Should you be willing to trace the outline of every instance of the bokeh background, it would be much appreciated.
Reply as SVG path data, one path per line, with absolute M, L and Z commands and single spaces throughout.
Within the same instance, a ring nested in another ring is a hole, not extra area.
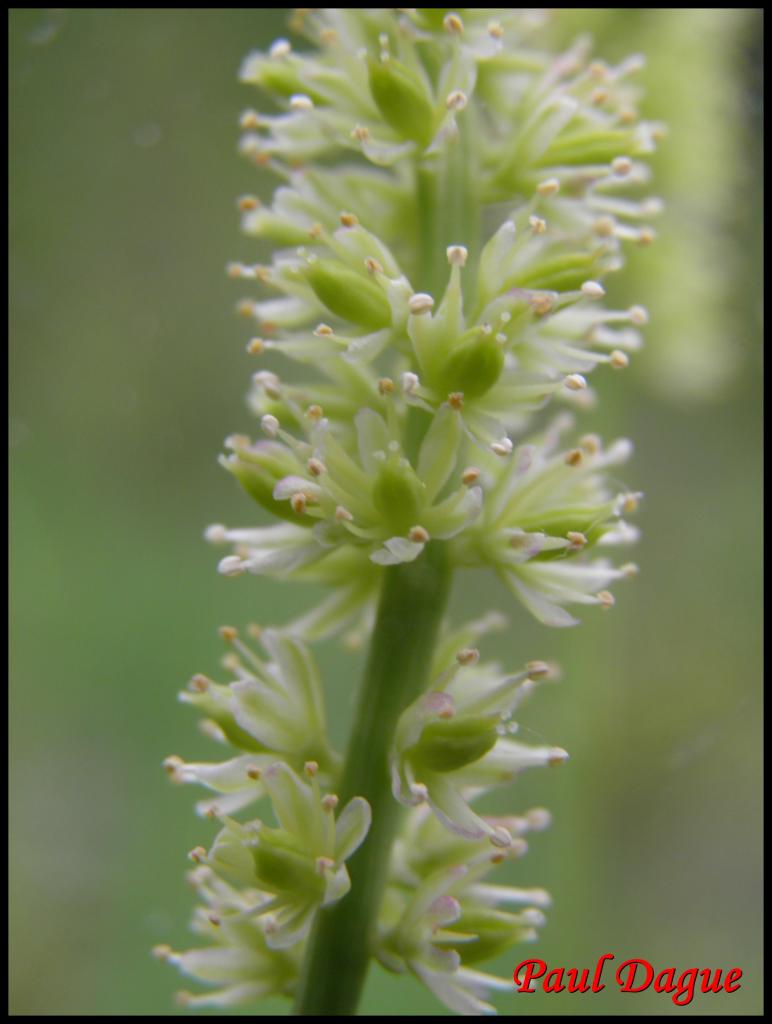
M 243 348 L 249 328 L 232 313 L 240 288 L 222 273 L 227 260 L 255 258 L 249 242 L 239 236 L 234 197 L 250 190 L 268 197 L 272 184 L 236 155 L 238 113 L 258 99 L 236 81 L 241 57 L 283 33 L 287 10 L 12 10 L 10 15 L 11 497 L 11 1012 L 17 1015 L 173 1014 L 178 977 L 148 953 L 156 942 L 185 948 L 192 897 L 184 882 L 187 849 L 212 837 L 214 826 L 193 816 L 194 791 L 168 786 L 159 766 L 164 755 L 212 756 L 176 694 L 194 671 L 218 672 L 220 623 L 281 622 L 314 598 L 300 588 L 215 575 L 216 554 L 200 538 L 207 522 L 247 523 L 255 510 L 215 463 L 222 436 L 251 426 L 243 398 L 251 366 Z M 555 822 L 511 872 L 512 880 L 549 887 L 555 903 L 538 945 L 504 957 L 496 966 L 506 976 L 517 960 L 536 954 L 552 965 L 589 966 L 603 953 L 646 958 L 658 967 L 742 967 L 744 985 L 732 996 L 697 997 L 689 1009 L 676 1008 L 665 994 L 622 995 L 612 986 L 597 996 L 501 996 L 501 1013 L 760 1013 L 761 1004 L 761 360 L 760 11 L 756 9 L 567 10 L 552 29 L 565 42 L 589 29 L 609 60 L 640 49 L 648 57 L 646 114 L 669 123 L 670 134 L 654 161 L 658 192 L 668 200 L 657 246 L 635 253 L 615 296 L 649 306 L 648 347 L 626 373 L 613 375 L 587 428 L 634 437 L 637 454 L 624 483 L 644 491 L 638 581 L 620 589 L 613 613 L 588 615 L 582 629 L 550 632 L 473 574 L 455 596 L 454 615 L 504 606 L 513 623 L 488 649 L 515 663 L 537 657 L 559 660 L 565 675 L 523 711 L 525 731 L 566 747 L 573 759 L 559 770 L 523 776 L 502 806 L 549 805 Z M 372 971 L 363 1011 L 372 1014 L 443 1013 L 417 983 Z M 335 735 L 344 738 L 360 659 L 331 644 L 321 648 Z

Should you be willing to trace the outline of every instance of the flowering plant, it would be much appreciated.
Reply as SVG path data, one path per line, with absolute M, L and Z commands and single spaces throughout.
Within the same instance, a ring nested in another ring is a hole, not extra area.
M 443 614 L 455 569 L 478 566 L 492 570 L 539 622 L 558 627 L 573 626 L 575 605 L 612 606 L 611 584 L 636 572 L 633 564 L 615 566 L 604 552 L 637 537 L 625 518 L 640 497 L 613 484 L 609 473 L 631 455 L 626 439 L 605 445 L 592 433 L 574 437 L 570 412 L 535 425 L 536 413 L 553 400 L 583 410 L 593 398 L 586 376 L 597 367 L 624 368 L 639 345 L 644 309 L 607 310 L 602 278 L 621 267 L 624 242 L 651 243 L 647 220 L 660 204 L 640 195 L 658 127 L 638 120 L 633 76 L 642 64 L 637 56 L 615 67 L 590 60 L 586 40 L 556 57 L 540 40 L 546 14 L 528 10 L 301 9 L 291 27 L 314 45 L 301 55 L 284 39 L 246 59 L 241 74 L 272 100 L 274 113 L 244 113 L 241 152 L 281 180 L 269 206 L 248 195 L 239 200 L 246 233 L 276 246 L 271 266 L 233 264 L 231 275 L 258 283 L 270 296 L 243 301 L 241 311 L 260 325 L 249 352 L 284 357 L 301 366 L 301 378 L 259 368 L 249 397 L 263 436 L 227 438 L 223 465 L 278 524 L 251 528 L 209 527 L 207 539 L 231 548 L 218 565 L 226 577 L 249 573 L 325 584 L 330 595 L 283 628 L 253 629 L 255 645 L 225 627 L 227 684 L 196 675 L 182 698 L 204 712 L 206 732 L 236 751 L 223 763 L 164 762 L 173 781 L 200 783 L 215 793 L 198 807 L 222 826 L 210 850 L 196 848 L 191 878 L 203 901 L 193 926 L 210 944 L 189 952 L 156 951 L 214 991 L 181 997 L 190 1006 L 233 1005 L 271 994 L 293 995 L 301 1014 L 353 1014 L 372 958 L 392 972 L 412 972 L 450 1009 L 467 1015 L 493 1011 L 487 994 L 510 984 L 478 969 L 481 961 L 535 934 L 549 900 L 544 891 L 500 886 L 484 880 L 498 863 L 526 852 L 525 834 L 549 824 L 543 808 L 499 819 L 475 810 L 476 798 L 527 768 L 563 761 L 565 750 L 514 740 L 513 712 L 552 668 L 534 660 L 512 675 L 480 659 L 476 643 L 502 620 L 496 612 L 454 630 Z M 346 757 L 334 751 L 326 733 L 322 687 L 309 644 L 342 631 L 372 642 Z M 260 818 L 234 818 L 257 802 Z

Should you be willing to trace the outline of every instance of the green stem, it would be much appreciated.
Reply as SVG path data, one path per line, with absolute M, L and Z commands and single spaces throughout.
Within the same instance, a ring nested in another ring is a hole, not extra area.
M 404 708 L 427 688 L 432 657 L 450 586 L 451 574 L 443 542 L 432 542 L 415 562 L 386 569 L 374 633 L 339 790 L 342 805 L 354 795 L 365 796 L 372 808 L 372 825 L 366 841 L 347 863 L 352 884 L 350 893 L 335 905 L 319 912 L 310 940 L 296 1003 L 297 1015 L 354 1015 L 372 955 L 372 941 L 400 810 L 392 794 L 388 758 L 397 720 Z

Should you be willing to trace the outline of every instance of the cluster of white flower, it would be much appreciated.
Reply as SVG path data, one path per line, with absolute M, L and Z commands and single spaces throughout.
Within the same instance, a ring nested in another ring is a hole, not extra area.
M 197 848 L 193 877 L 206 905 L 195 924 L 215 945 L 189 953 L 159 952 L 188 974 L 221 987 L 215 995 L 184 997 L 189 1005 L 228 1005 L 270 993 L 293 994 L 315 916 L 350 892 L 346 859 L 364 842 L 372 818 L 369 801 L 353 794 L 335 819 L 342 760 L 327 741 L 320 681 L 307 644 L 351 627 L 360 638 L 371 630 L 385 576 L 441 544 L 451 568 L 489 566 L 539 621 L 556 627 L 576 624 L 566 604 L 613 605 L 610 584 L 637 571 L 591 555 L 594 548 L 631 542 L 637 531 L 622 518 L 635 510 L 640 495 L 612 484 L 607 471 L 628 459 L 632 445 L 584 434 L 563 445 L 574 418 L 565 410 L 535 432 L 534 415 L 553 399 L 582 411 L 593 403 L 587 375 L 597 367 L 624 368 L 639 344 L 644 309 L 607 310 L 601 279 L 621 266 L 623 243 L 649 244 L 658 201 L 640 195 L 649 174 L 638 158 L 651 150 L 660 129 L 637 119 L 633 78 L 639 57 L 613 67 L 589 60 L 585 41 L 557 57 L 539 48 L 539 33 L 548 12 L 410 9 L 298 9 L 291 26 L 315 45 L 301 55 L 285 39 L 246 60 L 241 77 L 269 95 L 278 113 L 243 113 L 242 153 L 282 179 L 269 207 L 250 195 L 239 199 L 245 233 L 277 246 L 271 265 L 231 264 L 230 275 L 259 283 L 270 295 L 241 302 L 239 310 L 259 324 L 247 350 L 273 367 L 255 372 L 250 397 L 263 437 L 231 436 L 222 462 L 254 500 L 282 522 L 253 528 L 208 527 L 207 540 L 232 547 L 218 567 L 226 577 L 252 573 L 327 584 L 331 594 L 318 606 L 282 629 L 256 630 L 264 655 L 225 628 L 232 682 L 224 686 L 197 675 L 182 698 L 204 711 L 207 734 L 235 746 L 239 754 L 221 765 L 165 761 L 174 781 L 203 783 L 216 794 L 198 807 L 224 826 L 209 852 Z M 450 1008 L 461 1013 L 489 1012 L 482 996 L 499 981 L 469 966 L 534 933 L 548 899 L 543 891 L 508 888 L 480 881 L 496 862 L 525 852 L 524 832 L 547 825 L 545 810 L 495 821 L 470 806 L 475 797 L 529 767 L 561 762 L 564 750 L 516 742 L 511 714 L 550 667 L 535 661 L 513 676 L 478 661 L 475 639 L 492 624 L 486 619 L 440 637 L 433 672 L 396 719 L 388 756 L 393 798 L 408 807 L 384 880 L 370 954 L 390 971 L 412 971 Z M 230 816 L 268 797 L 279 827 Z M 304 374 L 282 378 L 275 354 L 301 365 Z

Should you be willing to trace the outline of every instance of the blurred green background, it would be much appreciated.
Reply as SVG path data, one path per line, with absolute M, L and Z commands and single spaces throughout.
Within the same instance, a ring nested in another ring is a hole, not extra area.
M 213 571 L 218 556 L 200 537 L 208 522 L 248 523 L 254 510 L 215 463 L 222 436 L 252 427 L 243 399 L 251 367 L 244 350 L 249 328 L 231 312 L 242 292 L 223 272 L 227 260 L 255 258 L 250 242 L 240 237 L 234 197 L 249 190 L 268 198 L 272 184 L 236 155 L 238 114 L 258 99 L 236 81 L 241 57 L 283 33 L 287 11 L 10 11 L 11 490 L 11 1012 L 15 1014 L 174 1014 L 175 972 L 150 958 L 156 942 L 185 948 L 192 895 L 185 885 L 186 851 L 215 832 L 192 814 L 194 789 L 170 787 L 159 766 L 164 755 L 214 756 L 175 694 L 195 671 L 218 672 L 220 623 L 283 622 L 314 595 L 257 579 L 224 580 Z M 760 13 L 757 9 L 569 10 L 553 32 L 566 40 L 588 27 L 610 60 L 641 49 L 649 55 L 647 114 L 668 122 L 671 134 L 655 160 L 656 190 L 669 202 L 654 248 L 636 253 L 616 296 L 649 306 L 648 348 L 627 372 L 603 381 L 600 406 L 585 427 L 635 438 L 637 455 L 623 482 L 644 492 L 636 584 L 620 588 L 611 614 L 588 614 L 581 630 L 551 631 L 532 622 L 484 577 L 470 576 L 453 601 L 455 617 L 497 604 L 511 614 L 512 628 L 488 648 L 513 664 L 537 657 L 558 659 L 565 675 L 522 713 L 524 732 L 567 747 L 572 758 L 561 770 L 528 775 L 492 807 L 550 806 L 555 822 L 511 872 L 511 880 L 548 887 L 555 903 L 537 946 L 521 947 L 496 965 L 505 976 L 519 959 L 539 955 L 551 965 L 589 966 L 603 953 L 649 959 L 655 966 L 743 968 L 743 987 L 733 996 L 697 997 L 689 1009 L 675 1008 L 667 995 L 507 996 L 498 999 L 501 1013 L 758 1013 L 761 1009 L 760 863 L 761 681 Z M 372 971 L 363 1012 L 374 1014 L 443 1013 L 417 983 Z M 321 649 L 335 734 L 344 738 L 360 660 L 331 644 Z

